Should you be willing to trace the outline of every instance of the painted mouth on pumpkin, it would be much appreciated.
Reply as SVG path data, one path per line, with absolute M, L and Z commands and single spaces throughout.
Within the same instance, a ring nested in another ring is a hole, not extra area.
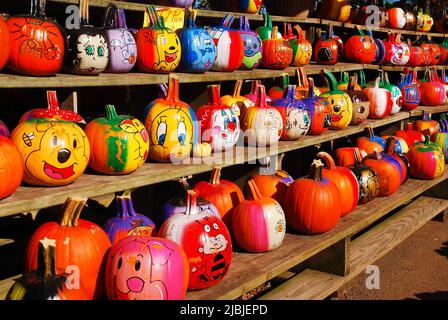
M 46 162 L 44 162 L 44 171 L 46 175 L 53 179 L 58 180 L 68 179 L 69 178 L 75 174 L 74 169 L 74 164 L 68 167 L 64 168 L 58 168 Z
M 177 58 L 177 52 L 171 53 L 165 52 L 165 60 L 169 63 L 170 63 L 174 62 Z
M 339 122 L 342 118 L 342 116 L 340 115 L 333 114 L 332 117 L 332 122 Z

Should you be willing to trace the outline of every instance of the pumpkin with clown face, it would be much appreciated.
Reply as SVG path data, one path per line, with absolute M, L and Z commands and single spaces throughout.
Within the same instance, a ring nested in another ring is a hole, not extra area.
M 11 138 L 18 148 L 24 159 L 25 169 L 24 181 L 30 185 L 45 186 L 61 186 L 70 184 L 82 175 L 87 166 L 90 155 L 90 144 L 84 132 L 78 125 L 69 122 L 55 121 L 51 121 L 44 119 L 35 119 L 20 123 L 12 133 Z

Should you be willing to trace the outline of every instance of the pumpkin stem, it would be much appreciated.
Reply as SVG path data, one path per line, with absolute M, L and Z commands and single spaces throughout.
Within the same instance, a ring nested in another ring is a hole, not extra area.
M 366 87 L 366 84 L 365 73 L 363 69 L 361 69 L 360 71 L 359 69 L 360 81 L 360 86 L 362 87 Z
M 412 123 L 408 123 L 407 126 L 407 130 L 405 131 L 412 131 L 414 126 L 414 124 Z
M 422 117 L 424 121 L 430 121 L 431 119 L 431 114 L 430 116 L 429 112 L 425 111 L 424 112 Z
M 215 185 L 220 184 L 221 169 L 220 167 L 217 167 L 213 168 L 211 176 L 210 184 Z
M 381 156 L 380 152 L 376 151 L 372 152 L 374 153 L 368 155 L 368 158 L 376 160 L 381 160 L 382 157 Z
M 56 91 L 52 90 L 48 90 L 47 93 L 47 99 L 48 109 L 51 110 L 55 110 L 53 111 L 59 110 L 59 106 L 58 102 L 57 95 Z
M 129 196 L 127 196 L 125 200 L 127 204 L 127 206 L 128 212 L 130 216 L 135 217 L 137 214 L 135 210 L 133 205 L 133 201 L 131 197 Z
M 337 81 L 333 74 L 323 69 L 322 68 L 321 73 L 327 81 L 329 85 L 330 92 L 337 91 L 338 91 Z
M 395 147 L 396 139 L 392 136 L 391 136 L 386 139 L 385 152 L 388 154 L 393 154 L 395 151 Z
M 177 181 L 181 184 L 184 189 L 185 190 L 189 190 L 190 188 L 190 186 L 188 182 L 189 181 L 187 180 L 192 178 L 192 176 L 185 176 L 180 178 L 174 179 Z
M 252 94 L 256 94 L 257 90 L 257 88 L 261 83 L 261 81 L 259 80 L 250 80 L 251 82 L 251 91 L 250 93 Z
M 52 239 L 44 238 L 39 241 L 38 257 L 38 261 L 37 274 L 42 277 L 46 279 L 51 279 L 56 275 L 55 264 L 55 258 L 56 240 Z
M 239 97 L 241 93 L 241 89 L 243 84 L 243 80 L 240 79 L 236 81 L 235 84 L 233 92 L 233 98 L 235 98 Z
M 126 20 L 126 16 L 124 10 L 125 9 L 119 8 L 118 11 L 118 27 L 122 29 L 128 29 Z
M 294 28 L 297 32 L 298 36 L 298 40 L 301 41 L 305 40 L 304 37 L 302 27 L 301 29 L 300 25 L 296 24 L 294 27 Z
M 296 91 L 296 86 L 294 85 L 288 85 L 286 90 L 284 94 L 284 98 L 286 99 L 293 100 L 295 99 Z
M 167 95 L 167 99 L 169 102 L 174 104 L 175 103 L 179 100 L 179 79 L 177 75 L 171 73 L 169 76 L 168 91 Z
M 312 164 L 311 165 L 310 170 L 308 176 L 308 178 L 316 181 L 322 181 L 322 170 L 324 166 L 324 165 L 321 160 L 314 160 Z
M 308 98 L 313 98 L 315 97 L 314 86 L 314 82 L 313 78 L 308 78 L 309 87 L 308 92 Z
M 209 85 L 207 91 L 209 100 L 209 104 L 215 106 L 219 106 L 221 102 L 220 95 L 220 85 Z
M 278 171 L 282 170 L 282 165 L 283 159 L 285 155 L 284 153 L 277 155 L 276 167 L 276 171 Z
M 250 192 L 250 194 L 253 200 L 257 200 L 261 198 L 262 197 L 260 192 L 255 182 L 251 179 L 249 179 L 247 183 L 248 183 L 249 188 Z
M 308 80 L 305 68 L 304 67 L 300 67 L 296 69 L 296 72 L 298 80 L 298 87 L 308 86 Z
M 264 25 L 265 27 L 272 28 L 272 21 L 270 16 L 267 12 L 263 14 L 264 21 Z
M 360 165 L 362 162 L 362 156 L 361 152 L 359 148 L 355 147 L 354 150 L 354 154 L 355 166 Z
M 126 201 L 127 197 L 125 196 L 117 196 L 116 199 L 117 204 L 118 216 L 122 219 L 129 217 L 129 214 L 127 205 Z
M 317 158 L 323 159 L 323 160 L 325 164 L 328 168 L 328 169 L 333 170 L 336 168 L 336 165 L 333 158 L 332 159 L 331 155 L 326 152 L 322 151 L 318 153 L 317 154 Z
M 114 105 L 109 104 L 107 105 L 106 106 L 106 116 L 108 120 L 116 119 L 118 116 L 115 108 Z
M 372 127 L 368 126 L 369 127 L 365 127 L 364 131 L 366 136 L 370 139 L 372 139 L 374 136 L 374 132 Z
M 198 214 L 197 203 L 197 193 L 193 190 L 188 190 L 187 193 L 187 204 L 186 213 L 187 215 Z
M 86 198 L 74 197 L 68 197 L 64 205 L 64 211 L 60 225 L 63 227 L 73 227 L 77 226 L 78 220 L 81 212 L 86 204 L 87 200 Z
M 257 99 L 256 106 L 262 108 L 266 108 L 267 106 L 266 99 L 266 95 L 265 86 L 260 84 L 257 88 Z
M 278 33 L 277 35 L 278 29 L 278 28 L 279 27 L 275 26 L 273 27 L 272 28 L 271 35 L 271 39 L 275 40 L 278 39 Z
M 355 89 L 355 87 L 357 83 L 357 76 L 356 74 L 352 76 L 350 76 L 347 89 L 349 91 L 354 91 Z
M 424 143 L 428 145 L 429 143 L 430 145 L 430 135 L 426 135 L 425 138 L 425 139 Z

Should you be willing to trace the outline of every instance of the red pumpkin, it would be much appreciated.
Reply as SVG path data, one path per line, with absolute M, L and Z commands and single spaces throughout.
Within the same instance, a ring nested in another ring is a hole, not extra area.
M 403 9 L 398 7 L 394 7 L 389 9 L 388 10 L 388 14 L 389 18 L 388 25 L 390 28 L 397 29 L 403 29 L 406 23 L 406 17 L 405 13 Z
M 375 82 L 375 86 L 363 89 L 364 93 L 369 97 L 370 105 L 369 118 L 378 119 L 384 118 L 388 116 L 391 111 L 393 106 L 393 102 L 391 92 L 386 89 L 379 87 L 380 80 L 379 76 Z
M 417 67 L 423 64 L 425 59 L 423 52 L 421 47 L 417 46 L 412 46 L 411 43 L 410 39 L 408 39 L 408 44 L 410 52 L 410 56 L 409 60 L 406 65 L 406 66 Z
M 407 64 L 410 58 L 410 51 L 409 46 L 405 43 L 401 42 L 401 33 L 395 34 L 391 32 L 389 36 L 387 41 L 384 41 L 385 49 L 385 56 L 382 64 L 388 64 L 398 66 L 403 66 Z
M 417 120 L 414 123 L 414 128 L 415 130 L 420 132 L 424 135 L 430 135 L 430 136 L 440 131 L 440 126 L 438 122 L 434 120 L 431 120 L 431 116 L 428 112 L 424 111 L 422 118 L 423 119 Z
M 397 160 L 400 166 L 401 170 L 401 184 L 402 184 L 407 181 L 409 175 L 410 167 L 409 162 L 405 154 L 397 152 L 396 144 L 397 140 L 393 137 L 388 137 L 386 141 L 385 153 Z
M 327 167 L 322 170 L 322 176 L 333 182 L 337 187 L 341 195 L 341 200 L 340 204 L 341 210 L 341 216 L 345 216 L 354 210 L 358 202 L 359 192 L 359 185 L 355 176 L 352 171 L 345 167 L 337 166 L 336 165 L 332 157 L 328 153 L 324 152 L 318 152 L 317 157 L 322 159 Z
M 194 188 L 198 195 L 199 196 L 215 205 L 221 217 L 228 227 L 231 225 L 231 214 L 234 207 L 244 200 L 244 196 L 240 188 L 233 182 L 225 180 L 220 180 L 221 172 L 221 168 L 214 168 L 211 177 L 210 182 L 201 181 L 196 184 Z
M 421 101 L 422 104 L 428 106 L 436 106 L 444 104 L 447 98 L 447 96 L 444 85 L 439 81 L 437 80 L 436 75 L 436 70 L 428 71 L 429 75 L 428 81 L 420 83 Z
M 425 138 L 423 134 L 413 129 L 414 127 L 413 123 L 408 123 L 407 128 L 406 130 L 398 130 L 394 135 L 398 137 L 404 139 L 409 148 L 411 148 L 415 143 L 425 141 Z
M 275 86 L 268 90 L 268 96 L 272 99 L 280 99 L 283 97 L 285 89 L 286 89 L 290 82 L 288 73 L 283 73 L 275 80 L 281 83 L 280 84 L 280 85 Z M 256 91 L 254 93 L 256 96 Z M 255 80 L 258 81 L 260 80 Z
M 426 136 L 424 142 L 418 142 L 413 145 L 410 149 L 407 155 L 409 161 L 410 167 L 410 172 L 413 177 L 421 179 L 425 179 L 429 180 L 434 179 L 442 175 L 445 169 L 445 160 L 443 152 L 441 148 L 436 144 L 430 141 L 430 137 Z
M 53 222 L 49 222 L 42 225 L 36 230 L 28 244 L 26 251 L 25 266 L 25 272 L 36 270 L 38 262 L 37 260 L 39 244 L 39 241 L 46 238 L 55 240 L 57 245 L 56 250 L 56 269 L 57 273 L 62 273 L 66 272 L 71 275 L 65 285 L 69 289 L 74 292 L 81 291 L 85 291 L 89 299 L 97 299 L 103 297 L 103 281 L 104 267 L 103 263 L 107 252 L 111 245 L 110 241 L 106 233 L 96 224 L 86 220 L 79 219 L 80 214 L 85 205 L 87 199 L 74 198 L 69 197 L 64 206 L 64 212 L 60 223 Z
M 263 54 L 261 63 L 263 67 L 270 69 L 284 69 L 288 67 L 291 63 L 293 59 L 293 51 L 291 46 L 289 42 L 283 39 L 278 37 L 277 30 L 278 30 L 276 26 L 274 26 L 271 33 L 271 38 L 263 40 Z
M 302 100 L 304 101 L 310 111 L 311 115 L 311 124 L 309 129 L 308 134 L 313 135 L 319 135 L 328 130 L 331 125 L 332 117 L 332 110 L 328 101 L 328 100 L 320 97 L 315 94 L 314 84 L 314 80 L 311 78 L 307 79 L 309 83 L 308 96 Z
M 0 200 L 5 198 L 11 195 L 20 185 L 22 181 L 24 173 L 24 162 L 21 154 L 17 148 L 14 144 L 9 138 L 0 135 L 0 172 L 2 173 L 2 177 L 0 180 Z
M 376 56 L 376 52 L 377 48 L 376 44 L 371 34 L 371 31 L 369 31 L 369 35 L 366 35 L 358 26 L 357 29 L 361 35 L 356 35 L 352 36 L 346 41 L 344 54 L 346 59 L 358 63 L 362 63 L 369 64 L 373 62 Z
M 379 176 L 380 188 L 378 196 L 385 197 L 390 195 L 396 192 L 401 184 L 402 174 L 400 165 L 397 160 L 390 156 L 384 153 L 376 152 L 376 151 L 363 159 L 362 163 L 367 166 L 371 167 L 377 174 Z
M 446 65 L 448 56 L 448 50 L 447 46 L 440 44 L 439 43 L 440 54 L 440 58 L 438 64 L 441 65 Z
M 0 16 L 0 43 L 2 44 L 0 50 L 0 71 L 2 70 L 8 61 L 10 50 L 11 43 L 9 30 L 3 18 L 3 17 Z
M 326 40 L 320 35 L 317 40 L 314 44 L 313 49 L 313 54 L 314 60 L 320 64 L 329 65 L 333 65 L 337 63 L 339 59 L 340 53 L 340 44 L 337 39 L 332 36 L 333 33 L 331 25 L 327 34 Z
M 7 25 L 10 32 L 11 47 L 8 64 L 8 68 L 12 71 L 20 74 L 34 76 L 47 76 L 52 75 L 60 71 L 64 57 L 65 41 L 58 24 L 53 20 L 45 16 L 45 1 L 31 0 L 31 15 L 13 16 L 7 21 Z
M 374 152 L 375 151 L 380 152 L 384 151 L 385 144 L 385 140 L 379 136 L 374 135 L 374 132 L 372 127 L 366 127 L 364 131 L 365 131 L 365 136 L 359 137 L 357 138 L 356 143 L 356 147 L 357 147 L 364 150 L 369 154 Z
M 334 228 L 339 220 L 341 215 L 341 196 L 337 186 L 322 175 L 323 164 L 321 160 L 316 160 L 312 163 L 309 175 L 303 178 L 300 178 L 293 182 L 287 190 L 284 203 L 284 207 L 288 224 L 296 230 L 308 234 L 319 234 L 324 233 Z
M 354 166 L 356 161 L 355 156 L 356 150 L 359 150 L 360 154 L 360 161 L 365 157 L 367 156 L 367 152 L 365 150 L 357 148 L 358 147 L 342 147 L 344 148 L 340 148 L 336 149 L 335 155 L 336 163 L 338 166 L 349 167 Z

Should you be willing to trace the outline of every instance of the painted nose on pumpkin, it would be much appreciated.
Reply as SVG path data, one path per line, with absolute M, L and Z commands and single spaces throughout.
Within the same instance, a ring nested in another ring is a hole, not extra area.
M 231 133 L 235 131 L 236 126 L 234 122 L 230 122 L 228 125 L 228 128 L 227 128 L 230 133 L 231 131 Z
M 132 292 L 138 293 L 142 291 L 145 284 L 145 282 L 140 278 L 136 277 L 132 277 L 128 279 L 127 282 L 128 289 Z
M 173 46 L 169 47 L 169 50 L 173 50 L 177 49 Z
M 64 149 L 59 150 L 57 158 L 59 163 L 64 163 L 68 161 L 71 155 L 71 154 L 70 150 L 64 148 Z

